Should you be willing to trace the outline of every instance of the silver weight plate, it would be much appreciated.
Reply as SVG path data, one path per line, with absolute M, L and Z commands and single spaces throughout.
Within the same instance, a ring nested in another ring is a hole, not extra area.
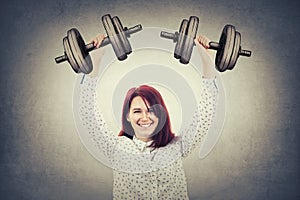
M 81 72 L 75 59 L 72 51 L 70 47 L 69 42 L 67 37 L 64 37 L 63 40 L 63 44 L 64 50 L 68 59 L 68 61 L 72 68 L 75 72 L 75 73 L 79 73 Z
M 113 24 L 111 16 L 108 14 L 103 16 L 102 17 L 102 22 L 108 36 L 110 40 L 110 42 L 117 57 L 119 61 L 125 60 L 127 57 L 127 55 L 122 45 L 122 43 L 119 38 L 116 32 L 114 24 Z
M 85 44 L 82 37 L 79 32 L 78 30 L 73 28 L 74 29 L 71 29 L 67 32 L 67 36 L 71 51 L 81 73 L 87 74 L 91 72 L 93 68 L 91 59 L 89 54 L 85 50 Z
M 115 26 L 116 31 L 119 37 L 120 41 L 123 45 L 125 51 L 127 55 L 131 53 L 132 51 L 132 49 L 128 39 L 125 34 L 124 29 L 120 20 L 120 19 L 116 16 L 112 18 L 112 21 Z
M 185 35 L 188 25 L 188 20 L 184 19 L 181 24 L 179 31 L 178 40 L 175 46 L 174 55 L 174 56 L 176 59 L 180 59 L 182 54 L 183 46 L 184 42 L 185 44 L 185 39 L 186 39 Z
M 188 27 L 187 31 L 186 36 L 185 42 L 183 46 L 182 55 L 180 59 L 180 62 L 184 64 L 188 64 L 190 60 L 194 44 L 194 39 L 196 38 L 197 30 L 198 30 L 199 18 L 195 16 L 191 16 L 189 20 Z
M 232 70 L 234 67 L 237 61 L 239 56 L 239 52 L 241 47 L 241 35 L 237 30 L 235 33 L 235 42 L 233 50 L 231 57 L 230 62 L 228 66 L 228 70 Z
M 231 25 L 226 25 L 223 29 L 219 42 L 219 50 L 217 51 L 215 63 L 217 68 L 220 72 L 223 72 L 227 70 L 228 66 L 230 63 L 230 58 L 232 54 L 234 48 L 235 38 L 235 27 Z

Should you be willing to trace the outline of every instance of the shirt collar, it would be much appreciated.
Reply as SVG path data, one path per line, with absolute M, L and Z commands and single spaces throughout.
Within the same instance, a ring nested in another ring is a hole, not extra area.
M 143 141 L 139 139 L 135 136 L 133 136 L 133 141 L 139 150 L 143 152 L 144 151 L 147 149 L 151 150 L 148 148 L 147 148 L 153 141 L 153 140 L 146 142 Z

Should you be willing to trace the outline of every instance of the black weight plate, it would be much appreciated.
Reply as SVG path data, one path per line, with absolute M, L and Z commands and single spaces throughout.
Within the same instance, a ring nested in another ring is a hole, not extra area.
M 103 16 L 102 17 L 102 22 L 105 29 L 108 37 L 109 37 L 110 41 L 110 42 L 117 57 L 119 61 L 125 60 L 127 57 L 127 55 L 117 34 L 114 26 L 112 20 L 111 16 L 108 14 Z
M 229 64 L 231 55 L 234 48 L 235 34 L 235 27 L 231 25 L 226 25 L 223 29 L 219 42 L 219 48 L 216 55 L 215 63 L 216 67 L 220 72 L 223 72 L 228 69 L 227 68 Z
M 116 16 L 112 18 L 112 21 L 115 26 L 115 28 L 119 38 L 123 45 L 124 51 L 125 49 L 126 54 L 130 54 L 132 51 L 132 49 L 128 39 L 125 34 L 124 29 L 120 20 L 117 16 Z
M 239 56 L 240 47 L 241 43 L 241 35 L 240 33 L 236 31 L 235 34 L 235 42 L 233 51 L 231 57 L 230 62 L 228 66 L 228 70 L 232 70 L 234 67 L 236 63 Z
M 70 29 L 67 33 L 68 41 L 74 58 L 77 63 L 79 68 L 82 73 L 87 74 L 91 72 L 93 68 L 91 58 L 87 51 L 85 49 L 85 45 L 84 41 L 82 37 L 77 29 L 73 28 L 74 29 Z
M 68 61 L 72 68 L 76 73 L 80 73 L 81 72 L 79 67 L 78 66 L 78 65 L 73 55 L 73 51 L 72 53 L 68 40 L 68 39 L 69 38 L 65 37 L 64 36 L 63 41 L 64 50 L 68 59 Z
M 194 44 L 194 40 L 195 40 L 198 28 L 199 20 L 199 18 L 195 16 L 191 16 L 189 20 L 187 32 L 186 33 L 186 37 L 185 42 L 183 46 L 182 55 L 180 59 L 180 62 L 183 64 L 188 64 L 190 60 Z
M 174 56 L 176 59 L 180 59 L 181 57 L 182 52 L 183 48 L 183 46 L 185 39 L 185 35 L 187 28 L 188 24 L 188 20 L 184 19 L 181 24 L 180 27 L 178 36 L 178 40 L 175 46 L 174 55 Z

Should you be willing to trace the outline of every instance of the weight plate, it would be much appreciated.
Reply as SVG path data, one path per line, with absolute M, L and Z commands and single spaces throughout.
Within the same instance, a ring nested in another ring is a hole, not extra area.
M 239 56 L 240 47 L 241 43 L 241 35 L 240 33 L 236 31 L 235 34 L 235 42 L 233 51 L 231 57 L 229 64 L 227 69 L 230 70 L 232 70 L 234 67 L 236 63 Z
M 188 20 L 184 19 L 181 24 L 179 31 L 178 40 L 175 46 L 174 55 L 174 56 L 176 59 L 180 59 L 181 57 L 182 52 L 183 48 L 184 41 L 185 39 L 185 35 L 187 28 L 188 24 Z
M 194 39 L 196 38 L 197 30 L 198 30 L 199 18 L 195 16 L 191 16 L 189 20 L 188 27 L 186 35 L 186 37 L 182 52 L 182 55 L 180 59 L 180 62 L 184 64 L 188 64 L 190 60 L 194 44 Z
M 120 61 L 124 60 L 127 58 L 127 54 L 126 54 L 121 42 L 117 34 L 114 26 L 112 20 L 111 16 L 108 14 L 103 16 L 102 17 L 102 22 L 108 36 L 110 40 L 110 42 L 117 57 Z
M 217 68 L 220 72 L 223 72 L 228 69 L 227 68 L 229 64 L 230 58 L 231 57 L 234 46 L 235 34 L 235 27 L 231 25 L 225 25 L 223 29 L 219 42 L 219 50 L 218 50 L 216 55 L 215 64 Z
M 63 41 L 64 50 L 68 59 L 68 61 L 72 68 L 75 72 L 75 73 L 79 73 L 81 72 L 71 50 L 70 47 L 68 40 L 68 39 L 69 38 L 65 37 L 64 36 Z
M 112 21 L 115 26 L 115 28 L 120 40 L 127 55 L 131 53 L 132 51 L 132 49 L 128 39 L 125 34 L 124 29 L 120 20 L 117 16 L 116 16 L 112 18 Z
M 70 47 L 71 51 L 76 62 L 79 68 L 81 73 L 87 74 L 91 72 L 93 68 L 91 58 L 87 51 L 85 49 L 85 43 L 82 37 L 77 29 L 73 28 L 74 29 L 70 29 L 67 33 L 68 40 Z

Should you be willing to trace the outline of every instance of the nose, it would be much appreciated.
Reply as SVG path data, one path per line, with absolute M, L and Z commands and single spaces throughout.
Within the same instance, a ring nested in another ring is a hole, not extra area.
M 140 118 L 144 121 L 147 121 L 149 118 L 149 113 L 150 112 L 146 111 L 142 113 L 142 117 Z

